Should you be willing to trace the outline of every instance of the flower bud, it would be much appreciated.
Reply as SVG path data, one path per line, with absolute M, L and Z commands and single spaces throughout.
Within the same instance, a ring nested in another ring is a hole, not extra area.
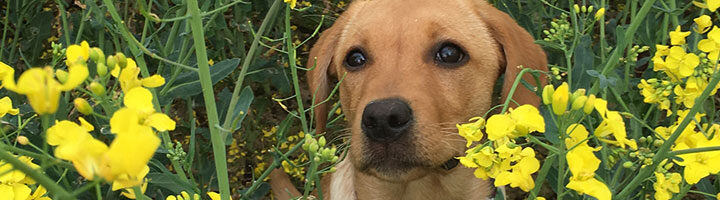
M 552 104 L 553 112 L 557 115 L 563 115 L 567 109 L 569 97 L 569 88 L 568 84 L 565 82 L 559 86 L 553 94 L 552 97 Z
M 65 83 L 68 79 L 68 75 L 69 76 L 68 72 L 60 69 L 57 69 L 55 72 L 55 74 L 57 78 L 61 83 Z
M 106 62 L 107 66 L 111 67 L 110 68 L 110 69 L 114 69 L 116 67 L 118 60 L 116 57 L 111 55 L 107 57 Z
M 592 12 L 594 9 L 594 8 L 592 5 L 588 7 L 587 10 L 588 13 Z
M 588 98 L 585 96 L 581 96 L 579 97 L 578 97 L 573 101 L 571 109 L 574 110 L 578 110 L 584 108 L 585 102 L 586 102 Z
M 28 145 L 29 143 L 29 139 L 25 136 L 18 136 L 16 139 L 17 142 L 22 145 Z
M 587 99 L 583 108 L 583 112 L 586 114 L 590 114 L 593 111 L 594 107 L 594 102 L 596 98 L 595 95 L 591 94 Z
M 90 91 L 94 94 L 99 96 L 103 96 L 104 95 L 106 91 L 104 86 L 99 83 L 95 81 L 93 81 L 89 86 Z
M 106 75 L 107 75 L 108 70 L 106 65 L 103 63 L 97 63 L 96 65 L 97 73 L 99 76 L 104 77 Z
M 315 155 L 317 152 L 319 148 L 320 147 L 316 144 L 318 143 L 312 143 L 308 145 L 310 146 L 309 147 L 308 151 L 310 152 L 310 155 Z
M 320 158 L 321 157 L 314 157 L 313 160 L 314 162 L 319 163 L 321 161 Z
M 121 69 L 125 68 L 125 67 L 127 64 L 127 59 L 125 55 L 123 53 L 119 52 L 115 54 L 115 56 L 117 60 L 117 64 L 121 67 Z
M 586 6 L 582 6 L 581 9 L 582 12 L 585 13 L 587 12 L 587 7 Z
M 85 99 L 81 98 L 76 98 L 74 101 L 75 108 L 81 113 L 85 115 L 90 115 L 93 111 L 92 107 L 89 104 Z
M 663 142 L 662 140 L 656 140 L 653 142 L 653 146 L 658 147 L 662 146 Z
M 326 140 L 324 136 L 321 136 L 318 141 L 318 145 L 322 147 L 324 147 L 326 143 Z
M 597 20 L 601 20 L 599 19 L 602 18 L 604 16 L 605 12 L 605 8 L 599 8 L 594 17 L 596 21 Z
M 570 99 L 571 101 L 580 96 L 584 96 L 586 91 L 585 89 L 581 88 L 579 89 L 578 89 L 571 95 Z
M 580 12 L 580 8 L 578 4 L 574 4 L 573 6 L 575 13 L 579 13 Z
M 105 63 L 105 56 L 102 50 L 96 47 L 94 47 L 90 49 L 89 55 L 92 60 L 97 63 Z
M 552 101 L 552 96 L 554 92 L 554 90 L 553 85 L 549 84 L 550 85 L 546 85 L 543 89 L 542 94 L 543 103 L 547 105 L 549 105 Z
M 634 165 L 633 164 L 631 161 L 627 161 L 623 163 L 623 167 L 626 168 L 630 168 Z

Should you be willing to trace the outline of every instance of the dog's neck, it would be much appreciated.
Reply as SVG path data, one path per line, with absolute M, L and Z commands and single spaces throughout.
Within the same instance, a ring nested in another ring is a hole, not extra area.
M 357 172 L 347 158 L 337 165 L 337 171 L 332 175 L 331 192 L 332 199 L 357 199 L 361 200 L 368 199 L 462 199 L 487 199 L 494 192 L 494 188 L 489 181 L 474 178 L 473 171 L 475 170 L 459 166 L 454 168 L 448 173 L 432 173 L 413 181 L 404 183 L 390 182 L 363 173 Z

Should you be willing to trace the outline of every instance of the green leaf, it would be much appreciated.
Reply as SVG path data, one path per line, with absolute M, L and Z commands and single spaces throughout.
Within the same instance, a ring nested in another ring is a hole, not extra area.
M 571 71 L 573 80 L 571 91 L 580 88 L 590 88 L 591 81 L 588 81 L 587 77 L 584 76 L 586 71 L 590 69 L 594 69 L 594 58 L 595 56 L 592 51 L 591 42 L 591 36 L 585 35 L 580 37 L 579 41 L 574 51 L 573 59 L 574 63 Z
M 252 90 L 249 86 L 246 86 L 242 91 L 239 97 L 238 103 L 235 108 L 233 115 L 233 127 L 234 125 L 233 131 L 234 131 L 240 128 L 243 120 L 247 115 L 250 106 L 254 98 L 254 94 Z
M 177 175 L 170 173 L 162 173 L 150 172 L 147 176 L 151 181 L 152 185 L 164 188 L 171 191 L 176 194 L 180 194 L 183 191 L 193 191 L 192 187 L 185 182 L 180 179 Z
M 534 43 L 542 46 L 551 48 L 559 50 L 563 50 L 564 48 L 563 46 L 559 44 L 546 41 L 542 40 L 535 40 L 535 42 Z
M 175 98 L 180 97 L 194 96 L 202 92 L 198 74 L 195 72 L 186 72 L 180 75 L 179 75 L 174 84 L 165 94 L 160 94 L 160 104 L 165 105 Z M 240 58 L 235 58 L 222 61 L 210 67 L 210 72 L 211 78 L 213 85 L 215 84 L 229 75 L 234 71 L 240 62 Z

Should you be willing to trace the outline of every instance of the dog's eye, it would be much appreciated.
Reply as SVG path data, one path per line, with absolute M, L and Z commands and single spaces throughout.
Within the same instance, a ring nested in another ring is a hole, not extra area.
M 443 64 L 448 64 L 452 65 L 454 64 L 458 64 L 464 61 L 465 57 L 465 54 L 463 50 L 458 46 L 452 43 L 443 43 L 438 50 L 435 55 L 435 59 L 438 63 Z
M 367 60 L 364 53 L 359 49 L 355 49 L 348 52 L 348 53 L 345 58 L 345 62 L 346 68 L 350 69 L 351 70 L 356 70 L 364 66 L 367 61 Z

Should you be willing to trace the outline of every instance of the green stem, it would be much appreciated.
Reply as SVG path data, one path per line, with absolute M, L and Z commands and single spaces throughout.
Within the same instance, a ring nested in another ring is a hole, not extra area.
M 509 104 L 515 91 L 516 90 L 518 85 L 524 74 L 525 73 L 528 71 L 533 70 L 530 68 L 523 68 L 518 74 L 517 76 L 516 76 L 510 91 L 503 104 L 503 108 L 502 109 L 501 114 L 506 112 L 509 107 Z M 510 77 L 506 77 L 504 78 L 508 78 Z M 537 86 L 540 87 L 542 86 Z
M 544 182 L 549 171 L 559 154 L 552 154 L 545 159 L 541 168 L 535 180 L 535 186 L 531 192 L 530 195 L 528 199 L 536 199 L 536 197 Z
M 680 134 L 687 126 L 694 117 L 684 117 L 676 129 L 657 151 L 656 155 L 653 158 L 653 164 L 642 169 L 621 192 L 617 194 L 618 199 L 626 199 L 633 191 L 637 187 L 650 175 L 661 161 L 667 158 L 671 155 L 669 151 L 671 146 L 675 143 Z M 698 98 L 695 99 L 695 105 L 690 110 L 686 116 L 693 116 L 701 110 L 703 106 L 703 103 L 709 96 L 714 87 L 706 87 Z M 717 85 L 720 81 L 720 72 L 716 72 L 712 76 L 712 78 L 707 85 Z
M 618 44 L 613 51 L 606 64 L 603 68 L 601 74 L 606 75 L 613 69 L 615 68 L 619 61 L 620 56 L 623 55 L 627 45 L 631 43 L 637 30 L 652 7 L 655 1 L 656 0 L 647 0 L 643 4 L 638 13 L 633 19 L 629 27 L 626 31 L 623 37 L 624 39 L 619 40 Z M 598 82 L 599 80 L 598 78 L 594 83 L 592 88 L 589 91 L 590 94 L 594 94 L 598 92 L 599 86 Z
M 140 44 L 130 33 L 126 26 L 122 25 L 123 23 L 112 1 L 113 0 L 103 0 L 113 20 L 117 23 L 122 35 L 128 42 L 135 41 L 135 45 Z M 142 48 L 142 46 L 129 45 L 130 49 L 134 55 L 140 55 L 136 58 L 138 67 L 141 68 L 141 72 L 143 77 L 149 77 L 149 73 L 143 57 L 142 57 L 138 48 Z M 175 160 L 170 159 L 172 163 L 181 179 L 187 182 L 189 182 L 180 164 Z M 165 131 L 160 133 L 165 143 L 166 148 L 171 148 L 170 142 L 170 138 L 167 132 Z M 158 98 L 153 98 L 153 103 L 156 110 L 160 110 Z M 154 89 L 150 89 L 150 90 L 154 97 L 159 97 Z
M 14 156 L 9 154 L 5 149 L 5 144 L 0 143 L 0 159 L 12 165 L 15 169 L 19 170 L 28 176 L 47 189 L 50 194 L 55 194 L 54 199 L 75 199 L 71 194 L 61 187 L 48 177 L 44 175 L 40 172 L 33 169 L 23 163 Z
M 255 36 L 247 53 L 243 62 L 241 70 L 239 74 L 231 97 L 232 97 L 228 106 L 225 118 L 224 117 L 223 129 L 232 131 L 230 129 L 232 124 L 234 111 L 236 105 L 239 100 L 239 98 L 242 87 L 243 82 L 249 68 L 249 66 L 254 56 L 257 49 L 260 38 L 262 38 L 267 28 L 268 24 L 272 23 L 280 7 L 284 3 L 280 0 L 275 0 L 266 15 Z
M 59 1 L 61 0 L 56 0 L 56 4 L 57 3 L 61 18 L 63 30 L 63 34 L 65 39 L 65 45 L 66 47 L 70 45 L 70 35 L 69 31 L 67 18 L 65 8 L 63 2 Z
M 697 153 L 712 151 L 718 151 L 720 150 L 720 146 L 712 146 L 710 147 L 704 147 L 688 149 L 678 150 L 669 152 L 668 155 L 671 157 L 684 154 Z
M 213 88 L 208 63 L 205 41 L 204 32 L 203 32 L 201 15 L 197 0 L 187 0 L 188 13 L 191 17 L 189 22 L 191 27 L 196 54 L 197 63 L 199 68 L 198 72 L 202 89 L 203 97 L 204 98 L 212 144 L 219 189 L 222 200 L 230 200 L 230 194 L 224 138 L 219 129 L 219 122 Z
M 310 134 L 308 125 L 305 113 L 302 96 L 300 90 L 299 82 L 299 78 L 297 70 L 296 59 L 296 49 L 293 43 L 292 38 L 291 28 L 290 21 L 290 5 L 287 3 L 285 11 L 285 29 L 286 45 L 288 52 L 288 59 L 289 65 L 291 72 L 293 84 L 294 89 L 298 108 L 298 114 L 300 115 L 301 125 L 303 130 L 306 134 Z

